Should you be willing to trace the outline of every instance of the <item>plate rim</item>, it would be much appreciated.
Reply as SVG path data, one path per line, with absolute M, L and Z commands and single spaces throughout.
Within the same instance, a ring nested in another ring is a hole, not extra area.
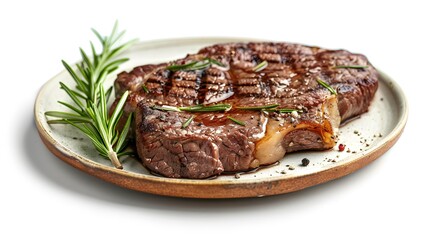
M 63 74 L 67 70 L 63 70 L 43 84 L 39 90 L 34 105 L 34 118 L 38 132 L 43 142 L 49 150 L 57 157 L 78 169 L 104 180 L 126 188 L 161 195 L 196 198 L 226 198 L 251 197 L 280 194 L 300 190 L 304 188 L 313 186 L 339 178 L 349 174 L 365 166 L 376 159 L 393 146 L 399 138 L 404 129 L 407 122 L 409 109 L 407 100 L 403 91 L 397 83 L 386 74 L 377 69 L 380 75 L 379 81 L 383 81 L 389 88 L 393 95 L 395 100 L 402 104 L 398 108 L 398 121 L 393 129 L 379 142 L 364 154 L 357 156 L 350 156 L 343 159 L 353 158 L 353 161 L 338 161 L 334 167 L 329 167 L 325 166 L 319 171 L 311 173 L 301 174 L 297 176 L 285 175 L 267 178 L 243 179 L 239 181 L 232 179 L 218 179 L 214 180 L 200 179 L 181 179 L 161 177 L 122 170 L 100 163 L 91 160 L 74 153 L 54 139 L 44 127 L 42 123 L 43 119 L 38 118 L 41 106 L 40 102 L 46 87 L 51 82 L 56 81 L 59 75 Z M 262 39 L 233 37 L 188 37 L 184 38 L 175 38 L 145 41 L 140 41 L 128 51 L 145 48 L 161 47 L 165 45 L 206 41 L 220 41 L 224 42 L 231 41 L 267 41 Z M 315 182 L 304 184 L 299 184 L 286 189 L 284 185 L 282 191 L 277 191 L 271 190 L 274 185 L 282 185 L 286 182 L 291 182 L 301 180 L 306 181 L 306 178 L 316 175 L 329 175 L 332 170 L 336 170 L 344 168 L 344 172 Z M 173 194 L 167 190 L 161 191 L 138 184 L 134 186 L 136 180 L 142 183 L 160 185 L 170 185 L 194 188 L 198 191 L 191 194 L 184 192 Z M 226 195 L 223 187 L 236 189 L 241 187 L 245 191 L 232 192 Z M 222 192 L 202 191 L 204 187 L 209 187 Z M 118 178 L 124 178 L 125 182 L 118 181 Z

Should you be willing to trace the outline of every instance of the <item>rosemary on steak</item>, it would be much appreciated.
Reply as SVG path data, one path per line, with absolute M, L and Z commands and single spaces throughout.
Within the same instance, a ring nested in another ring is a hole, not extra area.
M 211 112 L 224 111 L 228 111 L 233 107 L 229 104 L 215 104 L 217 105 L 212 105 L 206 106 L 202 105 L 198 105 L 186 107 L 179 107 L 179 110 L 183 111 L 192 112 Z
M 188 127 L 195 117 L 195 115 L 193 115 L 187 119 L 182 125 L 182 129 L 186 128 L 187 127 Z
M 200 61 L 193 61 L 189 63 L 178 65 L 171 65 L 166 67 L 167 70 L 174 71 L 181 71 L 179 70 L 186 71 L 192 71 L 205 69 L 211 66 L 212 64 L 217 65 L 221 67 L 225 67 L 225 65 L 214 59 L 210 58 L 207 57 Z
M 143 83 L 142 88 L 145 93 L 149 93 L 149 91 L 147 87 L 147 85 L 146 87 Z
M 327 89 L 331 92 L 331 94 L 337 95 L 337 94 L 336 90 L 332 88 L 329 84 L 320 79 L 316 79 L 316 80 L 319 84 Z
M 118 55 L 131 46 L 134 42 L 134 40 L 118 46 L 118 42 L 125 32 L 125 31 L 118 32 L 118 24 L 116 22 L 110 35 L 105 37 L 92 28 L 92 30 L 102 45 L 102 52 L 98 55 L 92 42 L 90 42 L 92 58 L 80 48 L 82 62 L 77 64 L 75 69 L 63 60 L 62 63 L 76 84 L 75 88 L 60 82 L 60 88 L 65 91 L 72 101 L 72 103 L 67 103 L 59 100 L 58 103 L 66 107 L 69 111 L 65 112 L 59 111 L 48 111 L 44 114 L 49 118 L 54 118 L 47 121 L 50 124 L 70 124 L 78 129 L 89 138 L 100 155 L 111 160 L 112 164 L 117 168 L 122 168 L 119 157 L 130 154 L 127 150 L 127 136 L 131 124 L 132 114 L 129 115 L 123 128 L 122 131 L 117 130 L 117 125 L 123 114 L 123 107 L 128 96 L 128 91 L 125 92 L 120 99 L 112 114 L 109 114 L 107 103 L 112 91 L 111 87 L 106 92 L 103 85 L 108 75 L 117 69 L 119 65 L 129 60 L 125 58 L 117 59 Z
M 255 66 L 253 69 L 254 72 L 258 72 L 263 70 L 264 69 L 268 66 L 268 63 L 265 59 L 264 61 Z
M 217 65 L 221 67 L 225 67 L 227 66 L 222 63 L 212 58 L 206 58 L 203 60 L 206 60 L 213 64 Z
M 162 106 L 152 106 L 152 109 L 156 110 L 165 111 L 171 111 L 180 112 L 179 108 L 172 106 L 164 105 Z
M 335 68 L 344 68 L 359 69 L 364 69 L 369 67 L 366 65 L 339 65 L 334 67 Z
M 245 126 L 245 123 L 230 116 L 228 116 L 226 117 L 235 123 L 242 126 Z

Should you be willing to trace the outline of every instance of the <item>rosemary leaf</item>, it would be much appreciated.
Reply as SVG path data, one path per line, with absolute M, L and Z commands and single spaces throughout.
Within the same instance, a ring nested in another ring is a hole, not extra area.
M 114 150 L 119 153 L 118 156 L 120 155 L 127 145 L 127 141 L 126 143 L 128 133 L 130 129 L 131 123 L 133 116 L 133 114 L 130 114 L 122 131 L 118 139 Z
M 364 69 L 369 67 L 366 65 L 339 65 L 334 67 L 335 68 L 344 68 L 359 69 Z
M 146 87 L 143 83 L 142 88 L 145 93 L 149 93 L 149 91 L 147 87 Z
M 111 93 L 112 95 L 113 87 L 112 85 L 111 87 L 108 87 L 110 88 L 106 91 L 105 96 L 106 99 L 110 99 Z
M 300 112 L 298 113 L 302 112 L 302 110 L 292 109 L 278 109 L 278 112 L 281 113 L 289 113 L 298 112 L 296 113 Z
M 197 62 L 197 64 L 193 65 L 193 66 L 186 69 L 183 70 L 192 71 L 201 70 L 209 67 L 212 64 L 208 61 L 200 61 L 202 62 Z
M 83 64 L 84 62 L 86 66 L 87 66 L 89 70 L 93 71 L 94 69 L 93 63 L 91 61 L 87 55 L 83 50 L 82 48 L 79 48 L 81 55 L 81 56 L 83 60 Z
M 111 52 L 108 57 L 110 58 L 114 58 L 115 57 L 131 46 L 137 42 L 137 39 L 132 39 L 134 40 L 131 40 L 120 46 L 111 51 Z
M 47 123 L 50 124 L 68 124 L 69 122 L 78 123 L 90 123 L 87 121 L 74 120 L 68 119 L 61 119 L 59 120 L 48 120 Z
M 128 97 L 129 93 L 128 91 L 125 91 L 123 95 L 122 95 L 108 121 L 106 122 L 107 126 L 109 132 L 114 132 L 114 129 L 119 121 L 123 112 L 123 108 Z
M 242 126 L 245 126 L 245 123 L 230 116 L 228 116 L 226 117 L 235 123 Z
M 180 112 L 180 109 L 176 107 L 164 105 L 162 106 L 153 106 L 152 109 L 164 111 L 171 111 Z
M 179 110 L 183 111 L 192 112 L 211 112 L 224 111 L 228 111 L 233 107 L 229 104 L 218 104 L 216 105 L 212 105 L 206 106 L 202 105 L 198 105 L 186 107 L 179 107 Z
M 78 107 L 80 107 L 82 110 L 86 108 L 85 106 L 78 97 L 79 96 L 76 96 L 70 88 L 64 84 L 65 83 L 60 82 L 60 86 L 61 86 L 60 88 L 64 90 L 75 103 Z
M 136 153 L 135 152 L 131 150 L 132 151 L 121 151 L 118 155 L 118 157 L 126 156 L 135 155 Z
M 316 80 L 319 84 L 327 89 L 331 92 L 331 94 L 337 95 L 337 94 L 336 90 L 331 87 L 331 86 L 322 80 L 320 79 L 316 79 Z
M 59 101 L 58 102 L 58 103 L 67 107 L 73 111 L 81 115 L 85 113 L 74 106 L 65 102 Z
M 295 109 L 283 108 L 281 109 L 264 109 L 264 111 L 271 112 L 287 113 L 291 113 L 295 111 L 296 112 L 302 112 L 302 110 Z
M 109 74 L 117 69 L 118 66 L 123 63 L 128 61 L 130 59 L 126 58 L 121 58 L 123 59 L 119 59 L 112 62 L 105 67 L 106 71 L 106 74 Z
M 279 106 L 279 104 L 270 104 L 272 105 L 258 106 L 250 106 L 236 107 L 237 109 L 244 110 L 263 110 L 275 108 Z
M 265 59 L 264 61 L 260 63 L 252 69 L 254 70 L 252 71 L 257 72 L 262 71 L 264 69 L 268 66 L 268 63 Z
M 63 59 L 62 62 L 63 65 L 72 77 L 75 82 L 76 82 L 78 87 L 79 87 L 81 91 L 87 90 L 87 85 L 85 85 L 83 81 L 81 79 L 73 70 Z M 82 71 L 81 73 L 83 74 Z
M 217 65 L 221 67 L 225 67 L 227 66 L 222 63 L 214 59 L 210 58 L 206 58 L 203 60 L 207 60 L 211 63 Z
M 100 110 L 101 118 L 103 122 L 108 122 L 108 114 L 107 101 L 106 101 L 104 88 L 101 86 L 100 85 L 99 94 L 100 92 L 99 97 L 98 106 Z
M 213 64 L 223 67 L 227 67 L 225 65 L 214 59 L 210 58 L 207 57 L 200 61 L 192 61 L 192 62 L 180 65 L 171 65 L 166 67 L 167 70 L 174 71 L 181 71 L 179 70 L 186 71 L 192 71 L 201 70 L 205 69 L 209 67 Z
M 45 114 L 45 116 L 47 116 L 59 118 L 66 119 L 74 121 L 78 121 L 77 120 L 84 122 L 91 122 L 91 119 L 87 117 L 71 113 L 56 111 L 46 111 Z
M 93 42 L 90 42 L 91 50 L 91 51 L 93 58 L 94 65 L 98 65 L 98 61 L 99 59 L 94 46 Z
M 187 119 L 182 125 L 182 129 L 183 129 L 189 126 L 189 125 L 193 120 L 195 117 L 193 114 L 192 116 Z
M 105 45 L 105 38 L 101 36 L 101 34 L 97 31 L 95 29 L 91 28 L 91 30 L 96 36 L 101 43 L 104 48 Z
M 167 70 L 173 71 L 186 70 L 191 67 L 198 63 L 198 61 L 194 61 L 186 64 L 178 65 L 171 65 L 166 67 Z

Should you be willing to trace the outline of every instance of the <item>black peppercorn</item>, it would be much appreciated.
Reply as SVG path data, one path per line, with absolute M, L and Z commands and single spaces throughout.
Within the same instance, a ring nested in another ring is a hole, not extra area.
M 302 162 L 302 166 L 308 166 L 310 162 L 310 160 L 306 158 L 303 158 L 301 162 Z

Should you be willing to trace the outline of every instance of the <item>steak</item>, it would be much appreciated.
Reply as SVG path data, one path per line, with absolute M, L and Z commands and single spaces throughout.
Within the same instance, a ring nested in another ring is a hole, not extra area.
M 189 55 L 182 59 L 167 63 L 138 66 L 131 71 L 120 73 L 115 83 L 116 96 L 120 97 L 124 91 L 131 91 L 125 106 L 125 116 L 135 111 L 134 134 L 138 154 L 145 166 L 152 171 L 167 177 L 180 178 L 205 178 L 225 172 L 245 171 L 276 162 L 283 158 L 286 153 L 304 150 L 320 150 L 332 148 L 335 144 L 340 123 L 366 112 L 378 86 L 378 75 L 376 70 L 363 55 L 350 53 L 344 50 L 329 50 L 320 48 L 288 43 L 257 42 L 253 43 L 239 43 L 219 44 L 203 48 L 198 53 Z M 203 108 L 220 104 L 231 106 L 222 111 L 192 112 L 186 110 L 178 111 L 178 107 L 192 107 Z

